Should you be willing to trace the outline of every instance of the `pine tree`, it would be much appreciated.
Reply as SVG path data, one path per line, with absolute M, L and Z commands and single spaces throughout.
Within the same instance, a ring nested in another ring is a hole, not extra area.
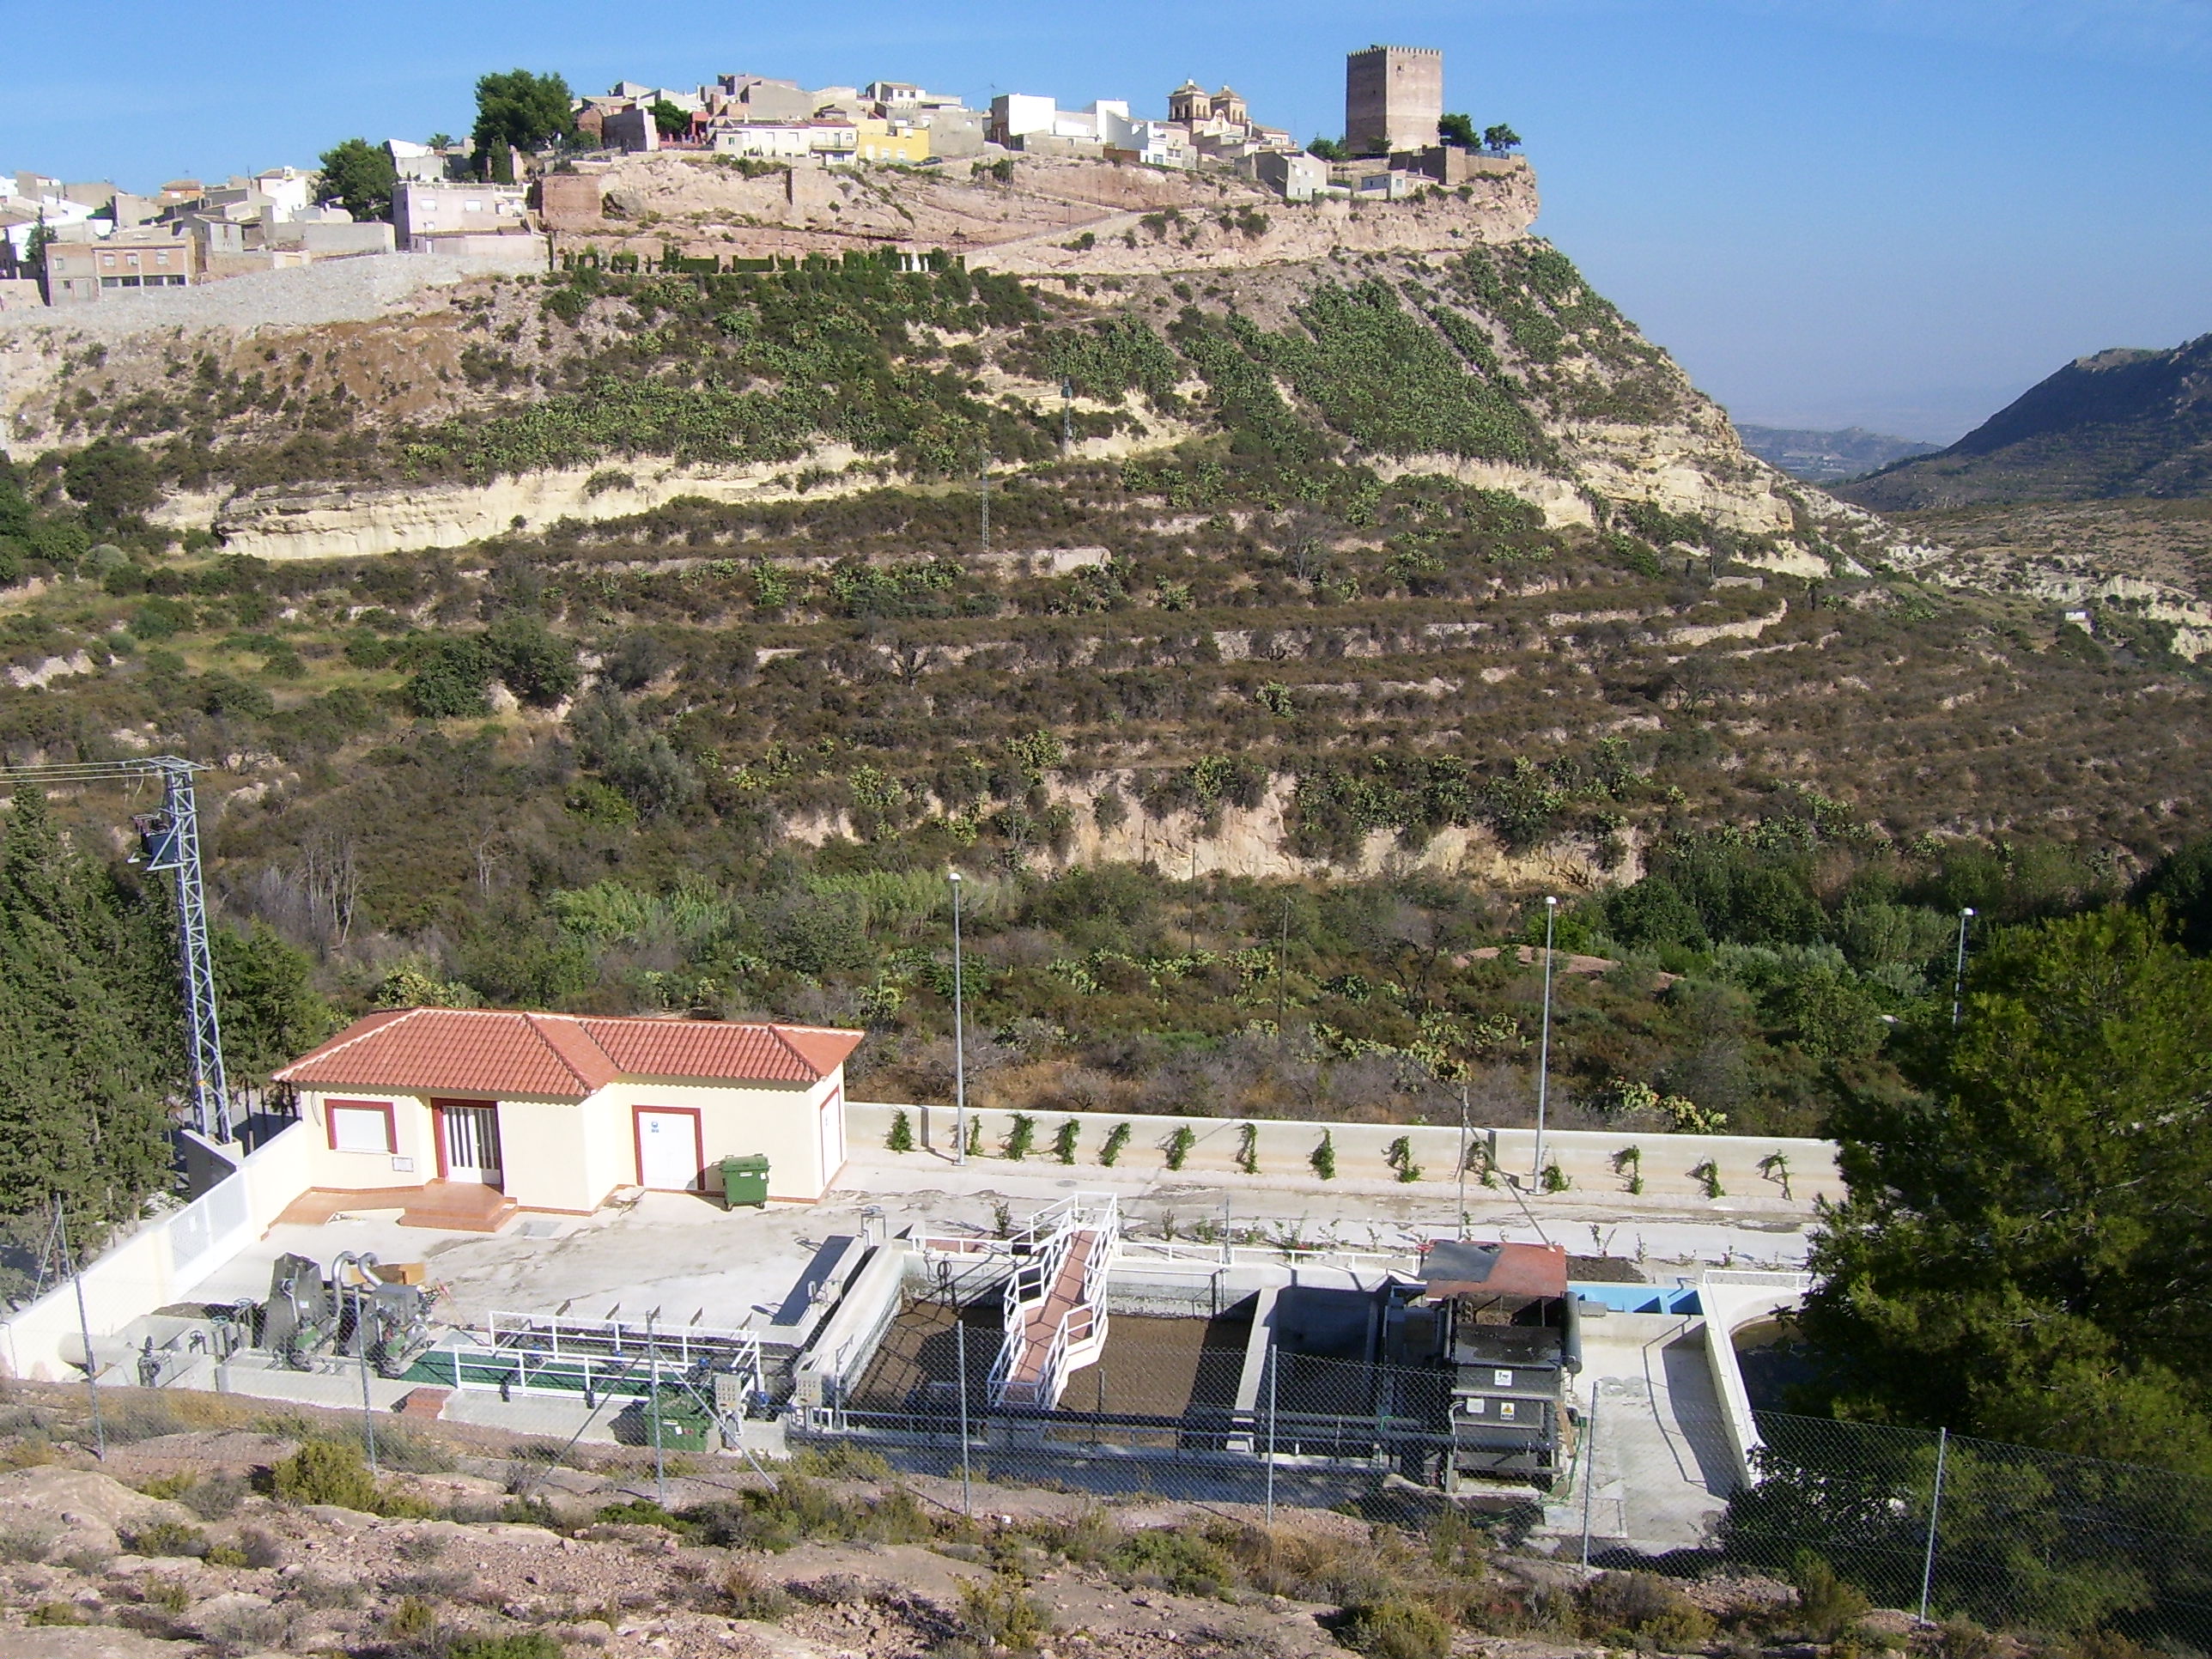
M 99 1233 L 132 1215 L 169 1177 L 168 1101 L 181 1079 L 182 1049 L 167 903 L 155 893 L 126 891 L 105 869 L 67 851 L 38 788 L 19 787 L 0 853 L 0 1216 L 34 1232 L 57 1195 L 68 1203 L 81 1249 Z

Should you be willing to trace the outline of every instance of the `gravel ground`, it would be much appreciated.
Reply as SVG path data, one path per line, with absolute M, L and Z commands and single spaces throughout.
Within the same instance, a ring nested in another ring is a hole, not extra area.
M 177 327 L 250 329 L 258 326 L 293 327 L 369 319 L 400 307 L 428 289 L 451 286 L 477 276 L 515 269 L 503 264 L 432 254 L 394 254 L 327 261 L 296 269 L 258 273 L 168 294 L 115 297 L 87 306 L 0 313 L 0 338 L 56 328 L 90 337 L 112 337 Z

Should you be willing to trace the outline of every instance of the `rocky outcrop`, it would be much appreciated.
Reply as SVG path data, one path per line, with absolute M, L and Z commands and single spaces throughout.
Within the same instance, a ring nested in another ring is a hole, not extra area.
M 1014 157 L 1004 179 L 985 165 L 954 162 L 888 183 L 866 171 L 777 170 L 751 177 L 705 158 L 659 155 L 625 158 L 603 177 L 610 222 L 558 238 L 563 248 L 635 252 L 656 259 L 670 244 L 695 257 L 792 257 L 886 246 L 958 252 L 973 265 L 1020 275 L 1127 275 L 1244 268 L 1324 258 L 1334 252 L 1443 249 L 1510 240 L 1526 234 L 1540 208 L 1534 171 L 1523 158 L 1486 158 L 1484 171 L 1464 187 L 1395 203 L 1286 203 L 1253 184 L 1221 175 L 1046 157 Z
M 858 453 L 833 445 L 789 465 L 714 468 L 674 465 L 651 460 L 625 465 L 570 469 L 501 477 L 489 483 L 365 488 L 337 484 L 301 489 L 267 488 L 236 495 L 216 510 L 211 526 L 230 551 L 274 560 L 374 556 L 394 551 L 463 546 L 517 529 L 541 529 L 561 520 L 594 521 L 630 516 L 687 495 L 726 503 L 842 494 L 876 482 L 873 477 L 842 474 Z M 796 475 L 811 467 L 841 474 L 801 490 Z

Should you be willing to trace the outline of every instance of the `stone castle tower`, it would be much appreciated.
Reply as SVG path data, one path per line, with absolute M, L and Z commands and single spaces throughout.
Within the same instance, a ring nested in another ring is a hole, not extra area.
M 1347 56 L 1346 125 L 1346 144 L 1354 156 L 1430 148 L 1438 143 L 1437 125 L 1443 112 L 1442 52 L 1433 49 L 1376 46 Z

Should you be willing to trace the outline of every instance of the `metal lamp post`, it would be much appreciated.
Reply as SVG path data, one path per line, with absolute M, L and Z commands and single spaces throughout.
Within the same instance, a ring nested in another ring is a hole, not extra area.
M 1969 923 L 1977 914 L 1973 907 L 1965 907 L 1960 910 L 1954 976 L 1954 991 L 1952 1023 L 1954 1029 L 1960 1024 L 1963 1000 L 1963 979 L 1967 950 Z
M 1469 1155 L 1470 1110 L 1468 1084 L 1463 1079 L 1460 1085 L 1460 1127 L 1457 1178 L 1457 1215 L 1454 1237 L 1464 1242 L 1468 1223 L 1466 1186 Z
M 967 1126 L 965 1105 L 963 974 L 962 962 L 961 900 L 963 878 L 957 869 L 949 874 L 952 896 L 954 973 L 956 1095 L 956 1164 L 964 1166 L 967 1154 Z
M 1544 1165 L 1544 1139 L 1547 1109 L 1549 1036 L 1551 1026 L 1551 1005 L 1553 978 L 1553 953 L 1558 900 L 1555 896 L 1547 896 L 1543 996 L 1534 1178 L 1540 1184 Z

